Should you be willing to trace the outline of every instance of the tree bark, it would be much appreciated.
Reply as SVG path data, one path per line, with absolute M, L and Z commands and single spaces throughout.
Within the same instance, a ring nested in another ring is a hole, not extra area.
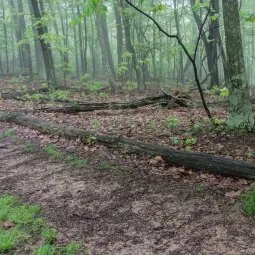
M 127 51 L 131 53 L 132 55 L 132 66 L 134 70 L 136 75 L 136 79 L 138 88 L 142 87 L 141 86 L 141 73 L 139 69 L 138 64 L 136 52 L 131 40 L 131 36 L 130 27 L 131 29 L 130 19 L 127 13 L 124 12 L 126 12 L 128 7 L 127 6 L 126 2 L 124 0 L 120 0 L 120 4 L 122 8 L 122 18 L 124 30 L 125 40 L 126 47 Z
M 57 112 L 65 113 L 70 114 L 78 112 L 85 112 L 99 110 L 109 110 L 128 109 L 132 109 L 149 105 L 152 105 L 158 103 L 166 106 L 170 104 L 173 105 L 173 104 L 177 104 L 182 107 L 186 107 L 188 106 L 186 102 L 181 98 L 176 97 L 172 96 L 169 94 L 165 94 L 157 96 L 144 98 L 139 100 L 127 102 L 115 102 L 105 103 L 87 102 L 89 103 L 75 102 L 71 104 L 74 104 L 70 106 L 56 107 L 45 107 L 37 109 L 35 109 L 36 111 Z
M 254 119 L 252 109 L 252 105 L 250 100 L 249 87 L 246 73 L 243 50 L 241 35 L 240 22 L 238 6 L 238 1 L 228 0 L 222 0 L 223 12 L 223 16 L 225 32 L 226 49 L 227 57 L 228 78 L 229 78 L 227 82 L 229 90 L 229 107 L 230 115 L 228 121 L 228 123 L 231 128 L 244 129 L 249 130 L 249 131 L 254 129 Z
M 87 144 L 89 139 L 112 148 L 121 149 L 128 153 L 132 153 L 149 156 L 161 156 L 168 164 L 187 169 L 191 169 L 195 171 L 208 171 L 214 174 L 219 174 L 227 176 L 251 179 L 255 180 L 255 164 L 250 162 L 233 160 L 222 157 L 210 155 L 206 153 L 192 152 L 182 151 L 155 144 L 151 144 L 119 136 L 107 135 L 102 135 L 89 131 L 59 124 L 51 123 L 47 121 L 28 117 L 21 113 L 14 112 L 12 113 L 4 113 L 0 114 L 0 121 L 5 121 L 28 127 L 39 131 L 45 134 L 57 135 L 63 137 L 73 140 L 79 139 L 82 143 Z
M 115 0 L 113 3 L 115 17 L 116 23 L 116 31 L 117 37 L 116 35 L 117 41 L 117 49 L 118 61 L 118 65 L 120 65 L 122 61 L 123 47 L 123 35 L 122 20 L 120 10 L 120 6 L 118 4 L 117 0 Z
M 40 10 L 38 5 L 40 3 L 41 9 L 42 7 L 42 2 L 39 2 L 37 0 L 30 0 L 33 11 L 36 21 L 36 27 L 39 38 L 39 40 L 41 47 L 44 59 L 44 62 L 47 80 L 49 87 L 57 87 L 57 83 L 55 73 L 54 65 L 51 47 L 50 43 L 45 40 L 44 35 L 48 32 L 47 27 L 43 24 L 42 23 L 42 15 L 44 11 L 43 9 Z

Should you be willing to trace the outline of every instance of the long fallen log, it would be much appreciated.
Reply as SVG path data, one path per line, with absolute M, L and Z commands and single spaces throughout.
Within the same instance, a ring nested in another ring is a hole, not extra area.
M 39 131 L 45 134 L 49 134 L 56 135 L 70 139 L 75 140 L 79 138 L 85 145 L 92 140 L 101 144 L 103 144 L 109 147 L 120 149 L 128 153 L 133 153 L 150 156 L 160 156 L 169 164 L 182 167 L 196 171 L 202 171 L 207 170 L 214 174 L 251 179 L 255 179 L 255 164 L 247 161 L 239 161 L 223 158 L 225 157 L 213 156 L 206 153 L 182 151 L 154 144 L 151 144 L 119 136 L 107 135 L 103 135 L 81 129 L 59 124 L 51 123 L 44 120 L 29 117 L 22 113 L 16 112 L 10 113 L 0 113 L 0 121 L 5 121 L 28 127 Z
M 132 109 L 145 106 L 150 105 L 157 103 L 167 104 L 167 101 L 171 99 L 171 95 L 167 94 L 163 94 L 163 95 L 156 96 L 143 98 L 138 100 L 126 102 L 113 102 L 105 103 L 89 102 L 85 103 L 79 102 L 72 102 L 72 104 L 68 106 L 58 107 L 44 107 L 35 109 L 35 111 L 57 112 L 65 113 L 70 114 L 68 113 L 83 112 L 99 110 L 108 110 L 113 109 L 111 110 L 124 109 Z M 180 99 L 182 98 L 176 98 L 174 102 L 183 107 L 187 107 L 187 104 Z

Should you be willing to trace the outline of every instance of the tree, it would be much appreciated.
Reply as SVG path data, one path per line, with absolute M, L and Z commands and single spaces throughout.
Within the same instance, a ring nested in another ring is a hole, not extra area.
M 251 130 L 254 128 L 254 119 L 252 109 L 252 105 L 250 101 L 249 88 L 246 73 L 244 58 L 241 35 L 240 22 L 238 4 L 238 0 L 222 0 L 223 12 L 223 16 L 225 32 L 226 49 L 227 59 L 228 78 L 227 82 L 229 90 L 229 109 L 230 113 L 228 121 L 229 126 L 232 128 Z
M 140 13 L 142 14 L 151 20 L 157 27 L 159 31 L 169 38 L 171 38 L 176 39 L 176 40 L 178 44 L 182 49 L 192 64 L 196 83 L 199 91 L 203 106 L 209 119 L 212 119 L 212 116 L 206 104 L 205 98 L 204 95 L 199 78 L 198 77 L 198 72 L 196 62 L 196 57 L 198 45 L 202 30 L 206 20 L 210 12 L 210 8 L 208 11 L 203 22 L 199 31 L 200 32 L 198 36 L 196 45 L 194 53 L 194 56 L 191 55 L 188 50 L 185 46 L 180 37 L 176 34 L 170 34 L 164 30 L 154 18 L 140 9 L 135 5 L 133 4 L 128 0 L 123 0 Z
M 47 26 L 43 24 L 42 19 L 42 15 L 44 12 L 43 2 L 42 1 L 38 2 L 40 3 L 40 8 L 37 0 L 30 0 L 33 12 L 35 19 L 35 24 L 41 47 L 43 55 L 46 74 L 47 80 L 49 87 L 56 87 L 57 83 L 55 73 L 54 62 L 52 54 L 51 45 L 46 39 L 45 36 L 47 34 L 48 30 Z

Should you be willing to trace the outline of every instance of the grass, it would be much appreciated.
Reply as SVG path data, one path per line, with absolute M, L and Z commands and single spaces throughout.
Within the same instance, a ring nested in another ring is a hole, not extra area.
M 16 138 L 15 133 L 15 129 L 9 129 L 0 134 L 0 140 L 4 140 L 4 139 L 9 137 L 10 138 L 16 139 L 14 138 Z
M 243 198 L 243 204 L 242 209 L 245 215 L 250 216 L 255 215 L 255 187 L 253 187 Z
M 88 162 L 87 160 L 78 156 L 74 154 L 71 154 L 65 153 L 55 148 L 53 145 L 49 144 L 50 145 L 46 145 L 44 149 L 48 156 L 54 160 L 61 161 L 63 161 L 68 164 L 74 167 L 79 168 L 83 168 Z
M 71 92 L 64 90 L 60 90 L 56 89 L 58 90 L 53 90 L 48 93 L 36 93 L 29 95 L 31 94 L 25 94 L 22 98 L 25 100 L 29 100 L 37 102 L 46 101 L 66 100 L 68 100 L 70 93 Z
M 76 255 L 82 249 L 82 245 L 78 243 L 69 243 L 65 246 L 59 246 L 56 244 L 57 238 L 57 231 L 49 226 L 49 225 L 44 218 L 40 217 L 40 207 L 36 205 L 31 205 L 23 203 L 13 196 L 9 195 L 2 195 L 0 198 L 0 254 L 19 254 L 19 252 L 26 251 L 26 254 L 41 255 Z M 38 243 L 42 244 L 38 247 Z
M 27 153 L 34 153 L 38 151 L 39 149 L 39 145 L 38 145 L 34 142 L 25 142 L 22 147 L 24 152 Z

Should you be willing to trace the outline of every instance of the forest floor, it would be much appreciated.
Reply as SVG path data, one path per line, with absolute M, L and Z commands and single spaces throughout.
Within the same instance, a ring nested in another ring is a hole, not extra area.
M 88 249 L 88 254 L 97 255 L 107 254 L 116 255 L 213 254 L 255 254 L 255 220 L 251 217 L 244 216 L 241 209 L 241 196 L 251 188 L 252 183 L 246 180 L 220 176 L 178 168 L 166 165 L 160 157 L 151 158 L 128 154 L 97 144 L 84 145 L 78 141 L 70 141 L 63 138 L 43 134 L 28 128 L 8 123 L 0 122 L 0 134 L 7 134 L 0 142 L 0 194 L 11 193 L 26 201 L 42 205 L 42 215 L 59 231 L 59 244 L 72 240 L 82 241 Z M 157 105 L 129 110 L 110 110 L 73 114 L 49 113 L 37 112 L 28 114 L 42 119 L 95 131 L 105 134 L 117 134 L 153 143 L 161 144 L 183 150 L 202 151 L 231 158 L 255 161 L 255 136 L 251 134 L 231 132 L 210 125 L 202 108 L 181 108 L 167 109 Z M 38 102 L 10 100 L 0 100 L 0 111 L 20 111 L 46 105 Z M 90 97 L 73 93 L 70 97 L 85 101 L 91 100 L 104 101 L 129 101 L 134 95 L 109 95 L 105 93 Z M 215 107 L 212 112 L 219 120 L 228 116 L 225 108 Z M 69 155 L 76 155 L 76 165 L 65 160 Z

